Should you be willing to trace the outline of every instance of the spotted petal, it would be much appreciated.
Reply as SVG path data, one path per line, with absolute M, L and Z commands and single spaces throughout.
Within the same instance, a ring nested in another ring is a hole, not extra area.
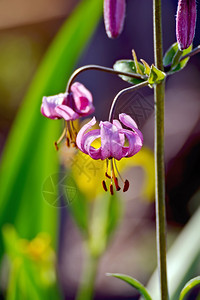
M 76 142 L 78 148 L 82 151 L 87 154 L 89 154 L 84 151 L 84 136 L 89 129 L 94 125 L 96 124 L 96 119 L 94 116 L 92 119 L 81 128 L 77 135 Z

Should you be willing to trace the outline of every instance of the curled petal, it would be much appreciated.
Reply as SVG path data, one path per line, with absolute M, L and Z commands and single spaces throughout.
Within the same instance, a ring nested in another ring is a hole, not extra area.
M 126 4 L 125 0 L 104 0 L 104 20 L 106 31 L 107 34 L 109 38 L 115 38 L 119 36 L 122 31 L 124 23 L 125 15 Z
M 76 112 L 82 116 L 86 116 L 94 112 L 93 100 L 92 95 L 89 90 L 84 87 L 85 86 L 78 82 L 75 82 L 71 87 L 71 91 L 73 96 L 74 102 L 74 108 Z
M 121 124 L 118 120 L 114 119 L 113 121 L 113 125 L 115 125 L 118 129 L 122 129 L 122 125 Z M 120 138 L 121 145 L 123 146 L 125 141 L 124 134 L 119 134 Z
M 94 129 L 94 130 L 87 132 L 83 137 L 82 143 L 84 152 L 85 153 L 89 154 L 92 158 L 96 160 L 98 159 L 102 159 L 101 152 L 101 147 L 100 147 L 97 149 L 90 145 L 94 142 L 94 141 L 100 137 L 100 130 L 98 129 Z
M 138 134 L 143 144 L 143 136 L 140 130 L 139 130 L 137 125 L 133 119 L 128 115 L 124 113 L 123 113 L 119 115 L 119 118 L 122 123 L 129 128 L 130 128 Z
M 74 120 L 78 118 L 79 118 L 79 116 L 73 109 L 66 105 L 58 105 L 55 109 L 56 113 L 66 120 L 67 121 Z
M 130 157 L 134 155 L 138 152 L 139 152 L 143 144 L 143 143 L 140 137 L 137 133 L 131 132 L 131 131 L 126 129 L 122 129 L 121 131 L 120 129 L 120 133 L 123 133 L 126 137 L 128 139 L 129 145 L 128 147 L 122 147 L 122 153 L 123 157 Z
M 89 129 L 94 125 L 96 124 L 96 119 L 94 116 L 92 119 L 81 128 L 77 135 L 76 142 L 78 148 L 83 152 L 87 154 L 88 154 L 84 149 L 84 136 Z
M 58 105 L 61 105 L 67 101 L 67 97 L 68 95 L 66 92 L 65 94 L 61 93 L 59 94 L 54 96 L 44 97 L 43 96 L 41 108 L 41 112 L 45 117 L 53 119 L 58 119 L 63 117 L 55 110 Z
M 119 134 L 119 129 L 114 125 L 109 122 L 105 121 L 106 122 L 100 122 L 99 127 L 100 125 L 101 137 L 101 145 L 102 153 L 101 151 L 102 159 L 113 157 L 119 160 L 122 158 L 122 146 Z

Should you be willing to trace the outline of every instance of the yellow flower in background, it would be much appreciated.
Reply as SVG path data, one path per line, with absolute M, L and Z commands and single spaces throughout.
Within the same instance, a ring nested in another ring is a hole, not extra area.
M 119 164 L 119 170 L 122 172 L 134 167 L 141 167 L 144 173 L 144 180 L 142 188 L 142 192 L 141 196 L 146 199 L 150 201 L 154 200 L 155 177 L 154 172 L 154 156 L 152 150 L 146 147 L 143 147 L 139 153 L 133 157 L 121 160 Z M 130 183 L 131 185 L 131 181 L 130 179 Z
M 102 187 L 102 181 L 105 177 L 105 161 L 99 160 L 94 160 L 88 155 L 76 150 L 70 158 L 70 165 L 72 174 L 77 186 L 80 190 L 86 197 L 90 201 L 94 200 L 98 195 L 105 193 Z M 142 192 L 141 196 L 146 199 L 150 201 L 154 198 L 154 188 L 155 184 L 154 175 L 154 161 L 153 152 L 149 148 L 143 147 L 143 149 L 133 157 L 127 158 L 119 161 L 118 164 L 119 170 L 122 174 L 132 168 L 137 167 L 141 167 L 144 173 L 144 181 L 142 187 Z M 94 147 L 99 145 L 97 141 Z M 132 178 L 129 179 L 131 185 Z
M 30 273 L 37 282 L 38 282 L 38 286 L 45 287 L 49 287 L 55 284 L 56 280 L 55 264 L 56 262 L 56 255 L 51 245 L 51 238 L 49 234 L 44 232 L 40 232 L 34 239 L 30 240 L 24 239 L 19 237 L 15 229 L 12 225 L 5 225 L 3 228 L 4 241 L 6 249 L 6 252 L 9 258 L 11 266 L 10 273 L 10 278 L 12 278 L 14 267 L 18 269 L 14 271 L 19 273 L 19 277 L 23 269 L 23 273 L 30 272 L 25 275 L 29 277 Z

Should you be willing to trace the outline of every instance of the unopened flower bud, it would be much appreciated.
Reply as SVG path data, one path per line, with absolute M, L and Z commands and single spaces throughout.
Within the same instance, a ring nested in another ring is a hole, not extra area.
M 115 38 L 119 36 L 122 31 L 124 23 L 125 15 L 126 4 L 125 0 L 104 0 L 104 20 L 105 24 L 106 32 L 109 38 Z
M 192 44 L 195 32 L 196 20 L 196 0 L 179 0 L 178 3 L 177 13 L 176 26 L 176 32 L 177 40 L 179 47 L 180 51 L 186 49 Z

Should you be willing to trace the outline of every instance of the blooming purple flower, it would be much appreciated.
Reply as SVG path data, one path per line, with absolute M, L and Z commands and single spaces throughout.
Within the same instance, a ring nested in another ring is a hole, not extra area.
M 114 181 L 117 191 L 119 188 L 118 181 L 114 171 L 114 164 L 117 172 L 124 183 L 124 192 L 128 189 L 129 184 L 127 180 L 124 181 L 118 171 L 115 160 L 120 160 L 124 157 L 130 157 L 136 154 L 141 148 L 143 144 L 143 136 L 134 120 L 128 115 L 124 113 L 119 115 L 119 119 L 121 123 L 117 120 L 113 120 L 113 122 L 104 121 L 99 123 L 100 129 L 96 129 L 89 131 L 96 122 L 95 116 L 94 118 L 82 127 L 77 136 L 76 142 L 77 146 L 80 150 L 86 154 L 90 155 L 95 160 L 99 159 L 103 160 L 107 159 L 107 167 L 110 160 L 111 164 L 111 176 L 109 176 L 106 169 L 106 177 L 111 179 L 110 191 L 112 195 L 113 193 L 112 179 Z M 92 144 L 95 140 L 100 138 L 101 142 L 101 146 L 97 149 L 92 146 Z M 107 189 L 105 181 L 103 181 L 103 186 L 106 191 Z M 122 124 L 131 129 L 126 129 L 122 128 L 121 122 Z M 127 139 L 129 145 L 125 147 L 125 139 Z
M 77 119 L 82 116 L 88 116 L 94 111 L 93 100 L 91 93 L 80 83 L 76 82 L 72 84 L 70 93 L 61 93 L 55 96 L 43 97 L 41 109 L 41 113 L 46 117 L 53 119 L 58 119 L 63 118 L 67 121 L 73 120 Z
M 124 23 L 125 16 L 126 4 L 125 0 L 104 0 L 104 20 L 106 31 L 107 34 L 109 38 L 115 38 L 119 36 L 122 31 Z
M 61 93 L 55 96 L 43 97 L 42 102 L 41 109 L 41 113 L 46 117 L 52 119 L 59 119 L 63 118 L 67 122 L 66 127 L 63 132 L 60 139 L 54 144 L 58 150 L 57 144 L 62 140 L 65 135 L 66 137 L 68 147 L 71 141 L 75 146 L 76 133 L 72 121 L 81 117 L 90 115 L 94 111 L 93 100 L 92 96 L 89 90 L 88 90 L 80 83 L 76 82 L 72 84 L 72 85 L 69 93 Z
M 176 32 L 177 40 L 179 47 L 180 51 L 188 48 L 192 43 L 194 38 L 196 22 L 196 0 L 179 0 L 178 5 L 177 11 L 176 26 Z

